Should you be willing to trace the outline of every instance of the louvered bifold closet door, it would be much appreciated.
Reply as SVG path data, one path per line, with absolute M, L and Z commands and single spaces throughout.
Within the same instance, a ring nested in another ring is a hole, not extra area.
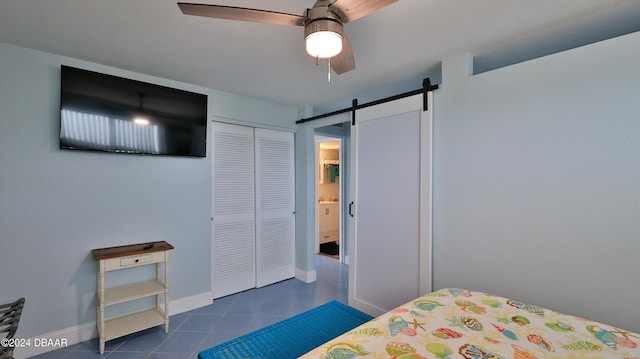
M 214 122 L 213 127 L 212 201 L 212 291 L 214 299 L 255 287 L 256 282 L 255 235 L 254 139 L 253 128 Z
M 256 233 L 257 263 L 257 287 L 263 286 L 294 277 L 294 206 L 295 202 L 294 171 L 294 138 L 293 133 L 263 129 L 255 129 L 256 167 Z

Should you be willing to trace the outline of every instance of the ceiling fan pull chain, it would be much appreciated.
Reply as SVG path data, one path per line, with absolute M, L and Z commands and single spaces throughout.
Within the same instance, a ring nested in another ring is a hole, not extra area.
M 319 51 L 316 55 L 316 64 L 318 67 L 319 63 L 319 56 L 320 52 Z M 315 30 L 316 32 L 319 31 L 319 23 L 315 23 Z
M 328 83 L 332 82 L 331 81 L 331 57 L 329 57 L 328 60 Z

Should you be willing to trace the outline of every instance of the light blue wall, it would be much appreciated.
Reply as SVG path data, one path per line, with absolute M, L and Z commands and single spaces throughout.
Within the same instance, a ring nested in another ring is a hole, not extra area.
M 312 282 L 316 280 L 316 274 L 314 266 L 313 254 L 315 250 L 315 235 L 314 231 L 315 225 L 315 178 L 314 174 L 315 152 L 315 144 L 313 140 L 314 133 L 313 128 L 303 124 L 299 126 L 295 134 L 295 157 L 296 209 L 295 230 L 296 244 L 295 251 L 296 273 L 296 278 L 306 282 Z
M 210 242 L 211 192 L 210 187 L 211 166 L 209 158 L 187 158 L 122 155 L 58 150 L 59 116 L 59 66 L 63 64 L 197 92 L 209 94 L 209 118 L 222 118 L 229 121 L 294 130 L 297 117 L 296 109 L 221 92 L 4 44 L 0 44 L 0 294 L 0 303 L 12 301 L 24 295 L 27 300 L 18 335 L 25 338 L 81 326 L 91 327 L 95 319 L 96 266 L 89 251 L 94 248 L 160 240 L 165 240 L 174 245 L 170 262 L 170 301 L 183 300 L 209 292 L 211 267 Z
M 210 90 L 209 95 L 214 98 L 211 110 L 214 120 L 234 124 L 265 128 L 290 132 L 295 131 L 296 127 L 295 122 L 298 118 L 298 110 L 294 108 L 225 92 L 214 90 Z
M 640 268 L 639 264 L 640 244 L 640 120 L 640 32 L 469 77 L 468 57 L 459 56 L 443 60 L 443 83 L 434 95 L 434 283 L 436 288 L 459 287 L 486 291 L 640 332 L 638 309 Z

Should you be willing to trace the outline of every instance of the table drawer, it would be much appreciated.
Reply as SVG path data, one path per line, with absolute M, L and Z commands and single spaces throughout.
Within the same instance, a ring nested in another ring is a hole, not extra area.
M 130 256 L 113 258 L 108 259 L 104 260 L 105 262 L 105 269 L 106 271 L 132 267 L 142 265 L 155 263 L 164 261 L 165 252 L 153 252 L 155 253 L 150 253 Z

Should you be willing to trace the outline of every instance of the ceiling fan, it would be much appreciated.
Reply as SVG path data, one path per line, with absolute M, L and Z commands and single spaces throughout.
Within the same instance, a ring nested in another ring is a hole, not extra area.
M 306 9 L 302 15 L 297 15 L 265 10 L 219 5 L 184 3 L 177 3 L 183 14 L 233 20 L 293 26 L 304 26 L 306 49 L 309 54 L 317 59 L 324 58 L 329 58 L 329 65 L 338 75 L 355 69 L 355 62 L 351 46 L 343 31 L 343 24 L 361 18 L 397 1 L 393 0 L 317 0 L 311 9 Z

